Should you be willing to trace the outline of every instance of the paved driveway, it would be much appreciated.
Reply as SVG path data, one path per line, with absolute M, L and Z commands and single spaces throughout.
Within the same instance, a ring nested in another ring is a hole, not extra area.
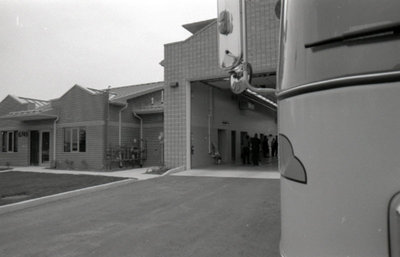
M 256 179 L 168 176 L 150 180 L 140 181 L 119 187 L 75 197 L 15 212 L 0 215 L 0 256 L 52 256 L 92 256 L 183 257 L 194 256 L 205 257 L 219 256 L 234 257 L 279 256 L 278 249 L 280 223 L 279 216 L 279 180 Z

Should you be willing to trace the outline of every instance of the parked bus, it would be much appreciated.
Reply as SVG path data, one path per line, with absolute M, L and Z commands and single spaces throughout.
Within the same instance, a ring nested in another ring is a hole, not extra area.
M 359 1 L 327 0 L 283 0 L 281 10 L 280 62 L 278 69 L 278 89 L 279 169 L 281 173 L 281 235 L 280 250 L 283 257 L 334 257 L 338 256 L 381 257 L 400 257 L 400 18 L 400 0 L 367 0 Z

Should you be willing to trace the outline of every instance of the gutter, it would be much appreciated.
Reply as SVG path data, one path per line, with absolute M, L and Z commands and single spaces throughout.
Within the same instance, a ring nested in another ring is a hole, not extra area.
M 127 110 L 128 104 L 127 102 L 125 105 L 125 106 L 120 109 L 119 114 L 119 142 L 118 140 L 119 144 L 119 147 L 121 147 L 121 143 L 122 131 L 122 113 L 126 108 Z
M 208 152 L 210 155 L 212 151 L 211 142 L 211 128 L 212 124 L 213 110 L 213 88 L 211 87 L 209 87 L 209 102 L 208 125 Z
M 140 165 L 142 165 L 142 158 L 143 142 L 143 120 L 137 113 L 133 112 L 133 115 L 140 120 L 140 150 L 141 154 L 140 159 Z

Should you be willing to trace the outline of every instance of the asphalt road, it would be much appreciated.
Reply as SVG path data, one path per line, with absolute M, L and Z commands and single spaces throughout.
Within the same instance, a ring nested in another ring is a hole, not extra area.
M 167 257 L 186 257 L 190 256 L 207 257 L 233 257 L 237 256 L 250 257 L 279 257 L 278 247 L 280 226 L 279 197 L 279 180 L 230 178 L 182 177 L 168 176 L 155 179 L 137 182 L 111 189 L 83 195 L 6 214 L 0 215 L 0 256 L 38 256 L 42 257 L 71 256 L 100 256 Z

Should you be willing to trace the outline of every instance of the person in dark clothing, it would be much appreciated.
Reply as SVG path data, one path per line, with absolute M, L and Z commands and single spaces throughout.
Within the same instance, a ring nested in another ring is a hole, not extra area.
M 258 137 L 257 132 L 251 140 L 252 155 L 252 159 L 253 165 L 259 165 L 259 161 L 260 147 L 260 139 Z
M 262 142 L 261 142 L 263 154 L 264 159 L 265 158 L 269 157 L 269 145 L 267 136 L 263 136 Z
M 272 141 L 271 143 L 271 147 L 272 157 L 273 157 L 277 156 L 278 144 L 277 136 L 275 136 Z
M 249 140 L 249 136 L 247 134 L 243 137 L 242 146 L 242 161 L 243 165 L 248 164 L 250 164 L 250 150 L 249 148 L 250 144 Z

